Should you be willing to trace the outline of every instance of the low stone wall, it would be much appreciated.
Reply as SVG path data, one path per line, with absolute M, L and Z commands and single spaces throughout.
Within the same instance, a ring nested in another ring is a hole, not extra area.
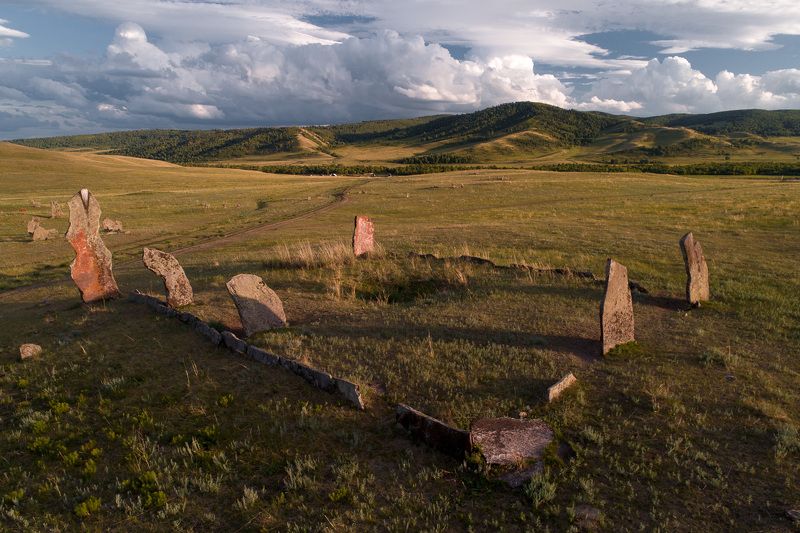
M 157 298 L 137 292 L 129 293 L 128 299 L 133 302 L 146 304 L 157 313 L 169 317 L 174 317 L 193 328 L 199 333 L 204 336 L 214 345 L 224 347 L 237 354 L 261 363 L 273 366 L 279 366 L 301 377 L 312 385 L 327 392 L 340 396 L 360 410 L 365 409 L 358 387 L 355 383 L 339 378 L 296 361 L 269 352 L 249 344 L 229 331 L 219 332 L 197 317 L 187 312 L 183 312 L 173 309 Z
M 409 252 L 408 257 L 415 258 L 440 263 L 450 262 L 451 263 L 464 263 L 483 266 L 499 270 L 510 270 L 577 278 L 588 279 L 593 281 L 598 284 L 604 284 L 605 280 L 588 271 L 573 270 L 568 268 L 539 268 L 521 264 L 499 265 L 488 259 L 474 256 L 466 255 L 455 257 L 439 257 L 433 254 L 423 254 L 415 252 Z M 634 281 L 629 281 L 629 288 L 644 294 L 649 294 L 649 291 L 639 283 Z

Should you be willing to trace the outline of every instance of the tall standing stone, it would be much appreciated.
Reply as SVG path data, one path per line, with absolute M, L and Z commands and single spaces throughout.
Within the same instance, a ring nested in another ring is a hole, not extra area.
M 602 350 L 603 356 L 616 346 L 634 341 L 634 318 L 632 300 L 628 279 L 627 268 L 612 259 L 608 259 L 606 267 L 606 282 L 604 296 L 600 306 Z
M 245 335 L 246 337 L 258 332 L 283 327 L 287 325 L 286 317 L 281 300 L 275 292 L 267 286 L 261 277 L 250 274 L 240 274 L 233 277 L 226 285 L 239 313 Z
M 702 302 L 710 300 L 709 278 L 708 267 L 700 243 L 694 240 L 693 233 L 689 232 L 681 238 L 679 242 L 685 265 L 687 275 L 686 290 L 686 297 L 688 302 L 693 306 L 697 306 Z
M 157 275 L 163 278 L 164 283 L 167 294 L 167 302 L 169 306 L 175 308 L 191 304 L 193 300 L 193 291 L 188 279 L 183 269 L 175 257 L 171 254 L 156 249 L 148 248 L 143 248 L 143 262 L 146 267 Z
M 68 203 L 70 214 L 70 222 L 66 237 L 75 251 L 76 256 L 71 265 L 71 276 L 81 293 L 83 301 L 87 303 L 100 300 L 118 297 L 120 293 L 112 271 L 112 255 L 100 237 L 99 232 L 101 210 L 95 197 L 86 188 L 73 196 Z
M 63 211 L 61 205 L 57 201 L 53 200 L 52 202 L 51 200 L 51 218 L 59 218 L 63 217 Z
M 355 219 L 353 239 L 353 253 L 357 257 L 374 252 L 374 224 L 367 216 L 356 216 Z

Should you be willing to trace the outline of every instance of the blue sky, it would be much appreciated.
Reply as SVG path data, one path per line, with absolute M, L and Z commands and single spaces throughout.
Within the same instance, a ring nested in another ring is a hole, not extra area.
M 685 112 L 708 112 L 739 108 L 800 108 L 800 3 L 783 0 L 641 0 L 596 2 L 584 0 L 408 1 L 370 0 L 125 0 L 3 0 L 0 4 L 0 139 L 154 127 L 202 128 L 325 123 L 467 111 L 516 100 L 538 101 L 570 108 L 640 115 Z

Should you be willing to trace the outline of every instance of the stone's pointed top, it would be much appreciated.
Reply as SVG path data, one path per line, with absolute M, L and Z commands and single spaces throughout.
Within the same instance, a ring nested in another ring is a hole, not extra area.
M 89 190 L 85 188 L 84 188 L 80 190 L 80 195 L 85 208 L 88 209 L 89 205 Z

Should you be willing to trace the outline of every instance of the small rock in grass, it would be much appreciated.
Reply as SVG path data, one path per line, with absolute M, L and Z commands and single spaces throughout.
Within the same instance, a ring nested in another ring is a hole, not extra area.
M 551 402 L 558 398 L 566 389 L 575 384 L 577 380 L 573 374 L 569 373 L 556 383 L 548 388 L 548 402 Z
M 41 226 L 36 226 L 32 234 L 32 241 L 39 241 L 48 240 L 55 237 L 57 232 L 55 229 L 47 229 Z
M 601 511 L 595 507 L 585 504 L 581 504 L 575 507 L 575 525 L 584 531 L 594 531 L 600 528 Z
M 121 221 L 108 218 L 105 218 L 102 222 L 102 227 L 103 231 L 110 233 L 118 233 L 123 231 L 123 227 Z
M 19 347 L 20 355 L 20 359 L 23 360 L 30 358 L 39 356 L 42 352 L 42 347 L 36 344 L 28 343 L 23 344 Z

